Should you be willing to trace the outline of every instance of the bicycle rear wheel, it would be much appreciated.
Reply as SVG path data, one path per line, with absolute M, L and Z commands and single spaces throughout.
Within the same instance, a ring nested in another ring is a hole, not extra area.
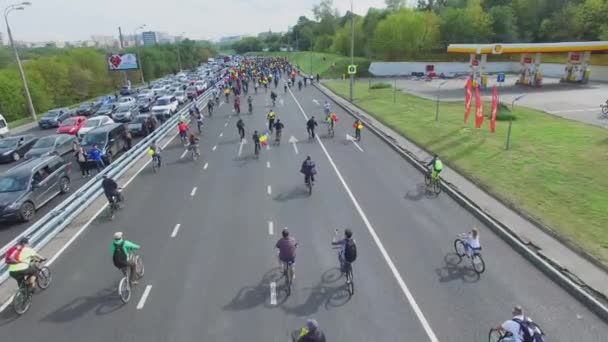
M 28 310 L 31 305 L 32 298 L 31 294 L 27 288 L 27 285 L 21 286 L 13 298 L 13 308 L 16 314 L 20 315 L 24 314 Z
M 121 279 L 118 289 L 118 293 L 122 302 L 126 304 L 127 303 L 128 303 L 131 297 L 131 287 L 130 283 L 128 279 L 129 275 L 129 272 L 127 272 L 127 275 Z
M 602 112 L 604 115 L 608 115 L 608 105 L 602 107 Z
M 466 247 L 464 243 L 461 239 L 456 239 L 453 244 L 456 254 L 461 258 L 465 256 L 466 254 Z
M 347 267 L 348 267 L 346 274 L 347 288 L 350 296 L 354 295 L 354 285 L 352 269 L 352 265 L 348 265 Z
M 504 335 L 499 331 L 493 328 L 494 329 L 490 329 L 489 334 L 488 341 L 491 342 L 499 342 L 503 340 L 504 339 Z
M 138 278 L 139 279 L 143 277 L 144 276 L 144 272 L 145 270 L 143 260 L 141 256 L 137 255 L 135 258 L 135 271 Z
M 429 172 L 425 173 L 425 185 L 428 186 L 431 184 L 431 178 L 429 174 L 427 173 Z
M 485 263 L 481 255 L 482 254 L 474 254 L 472 257 L 472 264 L 474 269 L 477 274 L 480 274 L 484 272 L 485 270 Z
M 308 195 L 311 196 L 312 192 L 312 182 L 310 179 L 307 183 L 308 191 Z
M 38 272 L 36 281 L 39 288 L 44 290 L 48 288 L 49 287 L 52 280 L 52 277 L 51 272 L 49 268 L 45 266 L 44 266 L 40 268 Z
M 288 297 L 291 293 L 291 288 L 293 277 L 293 270 L 290 266 L 286 266 L 285 276 L 286 280 L 285 283 L 286 289 L 286 293 Z
M 433 180 L 433 192 L 438 195 L 440 192 L 441 194 L 441 185 L 438 177 L 437 179 Z

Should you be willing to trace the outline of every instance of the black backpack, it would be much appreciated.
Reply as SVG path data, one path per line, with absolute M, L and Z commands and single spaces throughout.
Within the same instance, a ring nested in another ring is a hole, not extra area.
M 522 342 L 544 342 L 544 333 L 537 324 L 530 320 L 524 317 L 524 320 L 516 319 L 512 320 L 520 325 L 520 335 L 522 338 Z
M 347 239 L 346 242 L 345 248 L 344 257 L 347 262 L 351 263 L 355 261 L 357 257 L 357 250 L 355 242 L 351 239 Z
M 113 256 L 113 261 L 114 265 L 118 268 L 123 268 L 127 266 L 127 256 L 125 253 L 123 246 L 124 246 L 124 242 L 123 242 L 118 245 L 115 245 L 115 248 Z

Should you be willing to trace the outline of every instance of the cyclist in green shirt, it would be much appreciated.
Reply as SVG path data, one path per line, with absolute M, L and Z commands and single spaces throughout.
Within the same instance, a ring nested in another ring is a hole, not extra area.
M 139 250 L 140 246 L 130 241 L 123 239 L 123 232 L 115 232 L 114 235 L 114 239 L 110 247 L 111 254 L 113 258 L 113 262 L 115 266 L 125 274 L 128 266 L 130 268 L 131 280 L 132 284 L 137 284 L 135 277 L 136 272 L 135 268 L 136 264 L 135 265 L 134 251 Z
M 431 174 L 432 179 L 434 179 L 438 178 L 443 168 L 443 164 L 441 160 L 439 158 L 437 154 L 435 154 L 432 160 L 427 164 L 427 169 L 428 167 Z

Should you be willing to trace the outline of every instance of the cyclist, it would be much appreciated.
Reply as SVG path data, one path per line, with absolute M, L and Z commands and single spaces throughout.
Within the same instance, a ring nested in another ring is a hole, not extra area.
M 259 86 L 259 82 L 257 80 L 254 82 L 254 86 L 255 94 L 257 95 L 258 90 Z
M 356 259 L 357 254 L 356 241 L 352 238 L 353 232 L 349 229 L 344 229 L 344 238 L 335 242 L 335 237 L 331 244 L 342 246 L 338 256 L 341 267 L 341 271 L 344 273 L 346 271 L 346 267 L 353 263 Z M 336 235 L 338 231 L 336 228 Z
M 148 154 L 152 156 L 152 160 L 153 162 L 157 162 L 159 167 L 161 166 L 161 162 L 162 160 L 161 155 L 162 149 L 156 143 L 156 141 L 153 141 L 149 147 Z
M 513 317 L 494 329 L 506 334 L 505 338 L 500 340 L 504 342 L 514 342 L 535 341 L 533 342 L 543 341 L 544 334 L 540 327 L 529 318 L 524 315 L 524 311 L 522 307 L 517 304 L 513 309 L 512 313 Z
M 185 143 L 185 142 L 187 138 L 188 126 L 184 121 L 180 121 L 180 122 L 178 125 L 178 129 L 181 141 Z
M 329 126 L 329 129 L 332 133 L 334 130 L 335 122 L 337 122 L 337 118 L 338 119 L 335 113 L 331 113 L 327 116 L 326 120 Z
M 242 119 L 239 118 L 239 119 L 236 124 L 237 129 L 240 137 L 241 141 L 243 140 L 245 136 L 245 132 L 244 129 L 245 125 Z
M 199 134 L 202 132 L 202 128 L 204 123 L 204 117 L 202 113 L 199 113 L 196 118 L 197 126 Z
M 253 99 L 251 95 L 249 95 L 247 99 L 248 105 L 248 109 L 249 113 L 252 113 L 253 109 Z
M 283 264 L 291 265 L 295 264 L 296 250 L 298 245 L 295 239 L 290 236 L 289 232 L 286 228 L 282 230 L 282 238 L 277 241 L 275 245 L 275 248 L 279 249 L 279 253 L 278 257 L 279 259 L 279 263 L 282 267 Z
M 102 183 L 102 187 L 104 191 L 104 193 L 110 205 L 114 203 L 115 199 L 118 202 L 122 202 L 122 196 L 119 190 L 118 184 L 112 179 L 107 176 L 108 175 L 103 175 Z
M 258 154 L 260 150 L 260 138 L 257 130 L 255 130 L 253 134 L 252 138 L 254 145 L 254 154 Z
M 123 232 L 116 232 L 113 237 L 113 241 L 110 247 L 110 251 L 112 256 L 114 265 L 124 273 L 122 274 L 126 274 L 127 267 L 130 267 L 131 283 L 135 285 L 137 284 L 135 277 L 136 272 L 135 267 L 134 251 L 139 250 L 140 246 L 130 241 L 123 239 Z
M 473 253 L 473 252 L 481 250 L 481 247 L 479 239 L 479 232 L 478 228 L 474 227 L 473 227 L 469 233 L 463 235 L 465 239 L 464 242 L 466 253 L 471 257 Z
M 208 110 L 209 116 L 212 116 L 214 107 L 214 104 L 212 100 L 210 99 L 207 104 L 207 108 Z
M 309 319 L 306 324 L 306 327 L 302 328 L 297 340 L 297 342 L 327 342 L 324 333 L 319 329 L 317 321 L 313 319 Z
M 225 99 L 226 99 L 226 103 L 229 103 L 230 88 L 227 87 L 224 91 Z
M 29 245 L 29 237 L 22 237 L 15 246 L 11 247 L 7 252 L 5 258 L 5 262 L 8 266 L 9 274 L 18 284 L 18 286 L 21 286 L 22 282 L 28 278 L 28 286 L 33 287 L 35 283 L 37 269 L 30 264 L 35 261 L 45 261 L 46 259 L 34 251 Z
M 288 86 L 287 80 L 283 80 L 284 90 L 285 94 L 286 92 L 287 94 Z
M 273 104 L 273 108 L 276 104 L 276 102 L 277 94 L 273 91 L 272 90 L 270 96 Z
M 326 100 L 324 104 L 324 112 L 326 116 L 329 115 L 330 111 L 330 107 L 331 107 L 330 103 Z
M 361 130 L 363 126 L 362 122 L 358 119 L 356 119 L 353 125 L 353 127 L 355 131 L 355 137 L 359 142 L 361 139 Z
M 304 174 L 305 176 L 305 184 L 307 184 L 310 178 L 311 184 L 312 185 L 314 185 L 314 181 L 315 181 L 314 175 L 317 173 L 316 168 L 316 164 L 312 161 L 310 156 L 307 156 L 307 157 L 302 164 L 300 172 Z
M 237 114 L 240 114 L 240 98 L 239 96 L 235 96 L 234 103 L 234 109 Z
M 277 119 L 276 123 L 274 124 L 274 128 L 276 131 L 276 135 L 275 139 L 278 143 L 279 142 L 281 138 L 281 134 L 282 130 L 284 127 L 283 123 L 279 120 L 281 119 Z
M 302 84 L 302 80 L 298 80 L 298 85 L 299 91 L 301 91 L 303 83 Z
M 315 138 L 315 127 L 318 125 L 316 121 L 314 116 L 312 116 L 307 122 L 306 124 L 307 128 L 307 133 L 308 131 L 309 138 Z
M 268 127 L 269 131 L 272 132 L 276 116 L 276 114 L 272 109 L 267 113 Z
M 432 160 L 427 164 L 427 168 L 428 168 L 432 179 L 434 179 L 438 178 L 443 168 L 443 164 L 441 160 L 439 158 L 437 154 L 435 154 Z
M 198 146 L 199 142 L 199 139 L 192 133 L 191 133 L 188 138 L 188 149 L 190 150 L 194 149 L 196 155 L 200 155 Z

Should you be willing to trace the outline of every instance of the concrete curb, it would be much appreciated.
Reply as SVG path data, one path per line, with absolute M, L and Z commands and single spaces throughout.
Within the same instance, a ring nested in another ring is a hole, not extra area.
M 543 256 L 542 252 L 538 252 L 529 247 L 507 226 L 482 210 L 478 205 L 461 193 L 450 183 L 446 182 L 441 180 L 443 190 L 451 197 L 491 229 L 514 249 L 547 276 L 595 313 L 604 321 L 608 322 L 608 306 L 597 298 L 598 293 L 571 274 L 560 270 L 560 266 Z M 343 97 L 332 92 L 324 86 L 317 83 L 313 85 L 349 114 L 355 118 L 365 122 L 368 129 L 372 132 L 421 172 L 425 172 L 426 168 L 413 154 L 400 146 L 388 135 L 383 132 L 364 117 L 354 112 L 345 105 L 332 99 L 335 96 L 347 102 Z M 366 111 L 355 105 L 350 104 L 362 112 Z

